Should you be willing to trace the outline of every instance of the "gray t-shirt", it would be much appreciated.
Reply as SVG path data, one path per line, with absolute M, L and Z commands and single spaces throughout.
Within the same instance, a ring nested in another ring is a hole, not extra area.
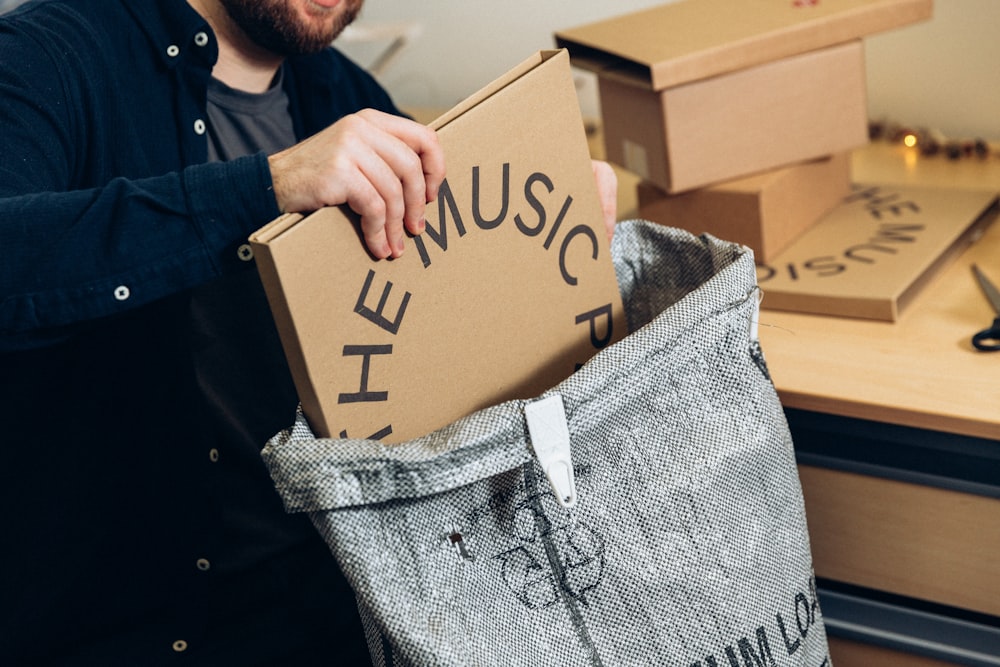
M 270 154 L 293 145 L 296 141 L 287 95 L 282 86 L 282 69 L 278 73 L 269 90 L 259 94 L 249 93 L 231 88 L 215 78 L 210 80 L 207 99 L 208 135 L 208 161 L 225 161 L 256 153 L 262 150 Z

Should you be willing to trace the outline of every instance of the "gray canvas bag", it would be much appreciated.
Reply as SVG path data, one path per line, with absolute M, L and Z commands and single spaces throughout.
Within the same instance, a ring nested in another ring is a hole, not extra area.
M 308 512 L 356 591 L 375 665 L 510 666 L 822 667 L 830 664 L 823 621 L 817 601 L 802 497 L 789 431 L 756 338 L 759 297 L 752 252 L 741 246 L 639 220 L 619 224 L 611 249 L 632 334 L 600 352 L 572 376 L 536 399 L 510 401 L 484 409 L 423 437 L 389 447 L 376 441 L 315 439 L 303 418 L 269 442 L 262 453 L 289 512 Z

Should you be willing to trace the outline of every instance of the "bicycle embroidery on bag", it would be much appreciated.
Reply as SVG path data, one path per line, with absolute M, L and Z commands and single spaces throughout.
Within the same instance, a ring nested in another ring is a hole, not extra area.
M 605 565 L 605 546 L 600 536 L 587 525 L 577 520 L 558 504 L 551 493 L 541 493 L 529 497 L 518 505 L 512 519 L 512 533 L 522 541 L 520 545 L 495 555 L 492 559 L 501 561 L 503 581 L 524 605 L 532 609 L 545 608 L 559 601 L 561 596 L 567 596 L 586 605 L 585 594 L 600 585 Z

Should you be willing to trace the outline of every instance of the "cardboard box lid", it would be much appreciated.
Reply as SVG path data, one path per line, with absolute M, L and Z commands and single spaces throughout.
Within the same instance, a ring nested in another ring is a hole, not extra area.
M 531 398 L 561 381 L 602 347 L 624 337 L 626 325 L 567 52 L 540 52 L 435 121 L 449 171 L 437 200 L 426 207 L 427 229 L 420 237 L 408 238 L 402 258 L 374 261 L 361 244 L 357 218 L 347 207 L 329 207 L 308 215 L 285 215 L 251 236 L 259 269 L 306 416 L 318 436 L 374 438 L 391 444 L 429 433 L 473 411 L 509 398 Z
M 868 142 L 868 136 L 863 44 L 858 39 L 656 92 L 603 76 L 599 86 L 605 157 L 674 194 L 855 148 Z
M 556 45 L 568 49 L 574 65 L 658 90 L 837 44 L 930 18 L 932 14 L 932 0 L 826 0 L 812 3 L 789 0 L 680 0 L 675 2 L 556 32 Z
M 771 261 L 758 267 L 758 281 L 763 293 L 762 308 L 828 315 L 895 321 L 924 284 L 957 253 L 980 236 L 985 228 L 994 222 L 1000 209 L 997 192 L 897 185 L 855 185 L 855 191 L 840 205 Z

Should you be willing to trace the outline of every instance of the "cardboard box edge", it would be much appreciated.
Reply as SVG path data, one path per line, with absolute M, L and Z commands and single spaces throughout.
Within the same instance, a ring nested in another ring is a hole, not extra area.
M 709 47 L 702 51 L 653 62 L 629 55 L 626 49 L 610 46 L 606 41 L 594 39 L 586 34 L 601 24 L 610 26 L 635 16 L 668 13 L 670 4 L 650 7 L 557 31 L 554 36 L 556 46 L 567 50 L 574 65 L 592 72 L 651 90 L 659 90 L 707 78 L 770 61 L 885 32 L 928 20 L 933 17 L 933 0 L 886 0 L 877 4 L 858 8 L 848 13 L 828 16 L 822 21 L 779 27 L 771 32 Z M 717 59 L 721 64 L 706 68 L 696 64 L 703 59 Z M 849 26 L 867 23 L 867 27 L 845 34 Z M 767 48 L 768 40 L 776 44 Z M 778 35 L 783 35 L 785 39 L 774 39 Z
M 258 229 L 249 236 L 248 240 L 252 245 L 257 244 L 264 244 L 268 243 L 279 236 L 306 217 L 299 213 L 283 213 L 262 227 Z
M 540 50 L 523 60 L 505 73 L 466 98 L 427 125 L 433 129 L 439 130 L 454 120 L 493 96 L 531 71 L 553 58 L 558 58 L 561 54 L 569 61 L 569 53 L 564 49 L 548 49 Z
M 979 213 L 974 221 L 961 233 L 935 258 L 929 263 L 915 280 L 897 295 L 896 302 L 899 312 L 904 312 L 919 292 L 942 270 L 956 259 L 959 254 L 977 241 L 982 234 L 1000 218 L 1000 192 L 993 199 L 989 201 Z
M 253 249 L 258 275 L 262 283 L 296 389 L 304 413 L 308 418 L 311 428 L 322 437 L 329 437 L 329 429 L 320 409 L 319 397 L 302 348 L 302 344 L 284 293 L 281 276 L 271 251 L 271 244 L 308 217 L 300 214 L 284 214 L 250 236 L 249 240 Z

